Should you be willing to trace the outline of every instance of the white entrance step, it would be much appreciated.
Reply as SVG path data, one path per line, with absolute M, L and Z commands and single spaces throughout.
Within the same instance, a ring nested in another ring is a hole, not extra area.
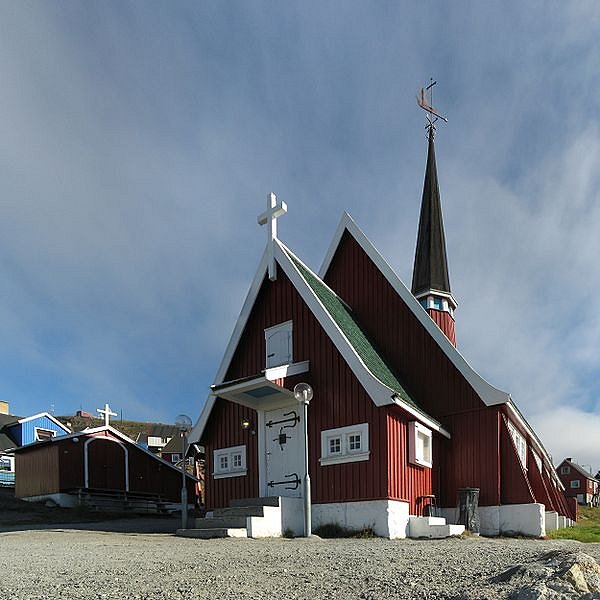
M 446 524 L 445 518 L 439 517 L 409 517 L 409 532 L 408 537 L 415 538 L 424 538 L 439 539 L 448 537 L 461 535 L 465 529 L 464 525 Z
M 267 497 L 263 498 L 240 499 L 232 500 L 229 508 L 217 509 L 210 513 L 204 518 L 192 519 L 190 528 L 177 530 L 176 535 L 184 537 L 191 537 L 204 539 L 230 537 L 280 537 L 282 533 L 282 517 L 279 497 Z

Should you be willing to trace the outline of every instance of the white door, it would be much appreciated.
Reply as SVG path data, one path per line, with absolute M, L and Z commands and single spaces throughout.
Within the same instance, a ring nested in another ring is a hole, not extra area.
M 265 425 L 264 429 L 266 456 L 266 496 L 277 496 L 300 497 L 302 490 L 301 482 L 303 477 L 304 451 L 300 407 L 296 405 L 292 407 L 273 410 L 265 412 Z

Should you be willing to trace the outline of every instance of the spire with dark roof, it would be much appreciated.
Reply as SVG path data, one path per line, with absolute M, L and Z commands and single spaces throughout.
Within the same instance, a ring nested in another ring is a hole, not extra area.
M 429 125 L 428 152 L 416 248 L 411 291 L 440 327 L 455 346 L 454 322 L 453 312 L 456 307 L 456 302 L 453 297 L 450 288 L 443 221 L 434 148 L 434 126 Z M 447 325 L 441 324 L 447 320 L 440 312 L 447 312 L 452 321 Z
M 447 294 L 451 293 L 449 280 L 442 213 L 437 174 L 433 136 L 433 127 L 429 131 L 428 153 L 421 208 L 412 283 L 412 293 L 417 297 L 430 291 L 439 291 Z

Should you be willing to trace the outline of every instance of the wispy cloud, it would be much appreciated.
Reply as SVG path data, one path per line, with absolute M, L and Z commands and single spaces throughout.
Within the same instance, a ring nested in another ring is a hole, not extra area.
M 281 237 L 311 264 L 318 267 L 342 210 L 349 210 L 406 282 L 410 280 L 425 157 L 424 133 L 413 95 L 431 74 L 438 78 L 437 100 L 451 121 L 438 135 L 437 149 L 453 288 L 460 303 L 457 319 L 459 346 L 468 360 L 494 384 L 509 391 L 556 456 L 563 452 L 595 465 L 600 460 L 573 430 L 556 442 L 553 415 L 570 413 L 576 423 L 593 423 L 599 410 L 597 343 L 600 321 L 594 309 L 598 277 L 598 127 L 599 8 L 590 2 L 560 5 L 452 3 L 448 6 L 336 4 L 289 5 L 204 3 L 150 4 L 111 2 L 80 4 L 9 3 L 0 7 L 0 139 L 0 271 L 2 280 L 0 306 L 0 393 L 18 413 L 38 411 L 54 403 L 58 413 L 109 401 L 131 417 L 170 420 L 179 412 L 198 414 L 262 251 L 265 236 L 255 223 L 268 191 L 276 191 L 291 207 L 280 227 Z

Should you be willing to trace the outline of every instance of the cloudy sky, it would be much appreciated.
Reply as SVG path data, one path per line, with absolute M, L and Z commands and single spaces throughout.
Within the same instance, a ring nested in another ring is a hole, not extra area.
M 349 211 L 405 282 L 410 281 L 426 152 L 423 114 L 415 104 L 415 92 L 433 76 L 438 81 L 434 102 L 450 119 L 435 139 L 453 289 L 460 305 L 456 316 L 459 349 L 477 371 L 513 397 L 557 461 L 566 456 L 600 469 L 600 269 L 600 111 L 600 4 L 593 2 L 257 2 L 4 2 L 0 3 L 0 397 L 10 402 L 12 413 L 25 415 L 53 408 L 57 415 L 95 409 L 108 401 L 125 418 L 171 422 L 182 411 L 197 419 L 264 246 L 266 233 L 255 223 L 270 190 L 286 201 L 290 210 L 278 227 L 281 238 L 317 270 L 343 211 Z

